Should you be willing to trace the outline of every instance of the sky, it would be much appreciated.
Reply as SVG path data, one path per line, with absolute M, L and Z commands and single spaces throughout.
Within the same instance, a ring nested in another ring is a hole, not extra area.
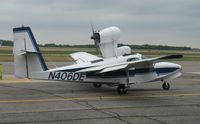
M 112 26 L 116 26 L 120 28 L 121 32 L 119 43 L 143 45 L 142 44 L 162 45 L 179 46 L 186 46 L 196 48 L 200 48 L 200 0 L 1 0 L 0 7 L 0 39 L 13 40 L 12 28 L 22 26 L 30 26 L 39 44 L 51 43 L 76 45 L 81 44 L 93 44 L 93 42 L 90 38 L 92 34 L 91 23 L 93 23 L 96 30 L 100 30 Z

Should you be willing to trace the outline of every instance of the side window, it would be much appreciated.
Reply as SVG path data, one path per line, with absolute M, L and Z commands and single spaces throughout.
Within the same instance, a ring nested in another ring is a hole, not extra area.
M 147 57 L 143 55 L 142 54 L 141 59 L 147 59 Z
M 126 60 L 128 61 L 127 62 L 139 60 L 138 58 L 130 58 Z

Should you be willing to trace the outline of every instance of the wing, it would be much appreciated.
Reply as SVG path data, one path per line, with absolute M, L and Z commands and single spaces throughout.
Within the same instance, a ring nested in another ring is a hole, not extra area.
M 160 61 L 167 59 L 175 59 L 182 58 L 183 56 L 179 54 L 175 54 L 177 55 L 170 55 L 157 57 L 144 59 L 136 61 L 131 62 L 127 62 L 115 64 L 107 65 L 98 66 L 85 69 L 83 69 L 77 72 L 90 72 L 103 73 L 113 71 L 119 70 L 123 70 L 131 68 L 139 68 L 144 67 L 142 68 L 146 67 L 148 68 L 152 67 L 153 64 Z
M 155 64 L 154 63 L 162 61 L 168 59 L 178 59 L 183 57 L 183 55 L 179 54 L 175 54 L 171 55 L 161 56 L 157 57 L 144 59 L 136 61 L 130 62 L 128 64 L 126 68 L 137 67 L 135 68 L 145 67 L 149 67 L 153 65 L 151 64 Z
M 102 65 L 93 67 L 85 69 L 83 69 L 76 72 L 91 72 L 102 73 L 112 71 L 119 70 L 125 68 L 126 68 L 127 64 L 125 63 L 118 63 L 120 64 L 116 64 Z
M 87 62 L 93 63 L 98 61 L 102 61 L 104 60 L 100 57 L 98 57 L 94 55 L 84 52 L 75 52 L 77 53 L 73 53 L 69 55 L 76 61 L 76 63 L 80 64 L 81 63 L 89 63 Z

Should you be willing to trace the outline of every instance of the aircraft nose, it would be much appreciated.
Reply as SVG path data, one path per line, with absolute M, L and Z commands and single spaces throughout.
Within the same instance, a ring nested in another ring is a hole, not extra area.
M 177 64 L 176 63 L 177 68 L 182 69 L 181 65 Z
M 176 69 L 181 71 L 182 69 L 181 65 L 173 63 L 173 67 L 178 68 Z

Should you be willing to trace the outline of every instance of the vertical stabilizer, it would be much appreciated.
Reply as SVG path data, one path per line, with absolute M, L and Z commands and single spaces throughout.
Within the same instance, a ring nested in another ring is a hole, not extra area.
M 15 76 L 21 78 L 30 78 L 30 74 L 32 73 L 45 71 L 48 70 L 48 69 L 38 46 L 31 30 L 30 27 L 19 27 L 13 29 L 14 39 L 14 45 L 13 49 L 14 59 L 14 64 Z

